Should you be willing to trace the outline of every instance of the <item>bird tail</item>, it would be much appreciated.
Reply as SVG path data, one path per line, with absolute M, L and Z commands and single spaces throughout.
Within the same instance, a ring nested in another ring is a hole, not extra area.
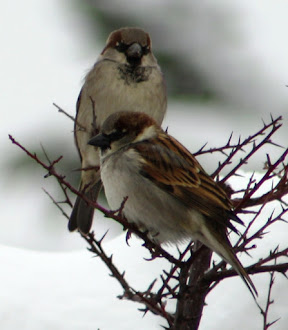
M 257 290 L 251 279 L 247 273 L 234 252 L 232 247 L 227 237 L 223 235 L 215 237 L 215 235 L 211 234 L 209 230 L 205 231 L 204 235 L 205 239 L 201 241 L 203 243 L 218 254 L 222 258 L 228 263 L 229 263 L 242 279 L 248 288 L 252 295 L 255 300 L 258 295 Z
M 258 296 L 258 293 L 256 288 L 254 284 L 242 265 L 230 246 L 230 244 L 226 246 L 223 250 L 222 256 L 225 261 L 229 263 L 242 279 L 248 288 L 252 295 L 254 299 Z
M 87 204 L 87 202 L 83 200 L 80 196 L 77 196 L 70 218 L 68 223 L 68 227 L 69 231 L 73 231 L 77 229 L 83 234 L 86 235 L 88 234 L 91 228 L 93 219 L 94 211 L 93 206 Z M 102 186 L 100 179 L 94 186 L 87 191 L 83 190 L 81 191 L 86 197 L 92 201 L 96 201 Z

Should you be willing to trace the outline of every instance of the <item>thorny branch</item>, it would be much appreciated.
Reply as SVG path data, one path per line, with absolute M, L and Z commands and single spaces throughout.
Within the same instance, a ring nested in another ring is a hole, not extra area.
M 268 288 L 268 292 L 267 297 L 265 309 L 264 309 L 257 303 L 258 309 L 259 307 L 260 312 L 263 317 L 263 330 L 267 330 L 281 318 L 279 318 L 271 322 L 268 322 L 268 314 L 270 306 L 274 303 L 274 300 L 272 298 L 271 300 L 272 288 L 275 281 L 275 271 L 271 271 L 270 274 L 270 279 Z M 277 257 L 274 261 L 275 266 L 276 265 L 277 259 Z M 274 252 L 276 252 L 277 249 L 276 248 Z
M 71 115 L 69 114 L 63 109 L 59 106 L 57 104 L 53 103 L 53 105 L 57 108 L 59 113 L 62 113 L 74 122 L 75 122 L 75 118 Z M 78 129 L 84 130 L 85 132 L 85 127 L 80 124 L 77 121 L 77 125 Z
M 124 292 L 119 298 L 140 303 L 146 307 L 142 310 L 145 314 L 149 311 L 160 316 L 167 321 L 169 329 L 175 329 L 175 323 L 177 315 L 167 311 L 166 306 L 169 299 L 176 299 L 178 308 L 177 313 L 186 311 L 189 305 L 181 307 L 185 295 L 193 295 L 191 303 L 199 301 L 205 302 L 205 297 L 224 279 L 238 274 L 232 269 L 226 269 L 226 263 L 222 261 L 217 264 L 213 264 L 209 271 L 198 274 L 193 283 L 191 281 L 190 267 L 197 264 L 202 251 L 191 252 L 194 244 L 190 243 L 183 252 L 178 251 L 178 256 L 172 255 L 162 248 L 150 241 L 146 233 L 140 232 L 136 226 L 126 221 L 122 214 L 122 210 L 125 205 L 125 199 L 120 209 L 115 211 L 108 210 L 97 203 L 90 201 L 67 181 L 64 175 L 59 174 L 55 168 L 62 158 L 51 161 L 43 148 L 47 163 L 41 161 L 37 155 L 30 152 L 10 135 L 9 139 L 48 172 L 44 177 L 54 177 L 58 182 L 65 197 L 64 201 L 58 202 L 46 191 L 45 192 L 67 219 L 68 216 L 61 206 L 65 204 L 71 206 L 70 193 L 78 195 L 88 203 L 108 217 L 113 219 L 121 224 L 124 230 L 128 230 L 127 239 L 131 233 L 135 234 L 144 241 L 143 246 L 149 250 L 152 260 L 159 258 L 164 258 L 171 264 L 170 271 L 164 270 L 159 276 L 161 285 L 156 288 L 156 278 L 151 282 L 146 291 L 141 292 L 131 286 L 125 278 L 125 272 L 120 272 L 111 256 L 107 255 L 103 247 L 104 236 L 97 240 L 93 232 L 86 236 L 81 235 L 88 244 L 91 252 L 100 257 L 109 269 L 112 275 L 120 284 Z M 273 224 L 280 221 L 286 221 L 287 210 L 287 202 L 284 197 L 288 195 L 288 167 L 287 163 L 288 149 L 286 149 L 278 159 L 273 162 L 268 154 L 265 165 L 265 171 L 262 177 L 257 180 L 255 174 L 251 176 L 245 188 L 235 192 L 238 196 L 232 201 L 238 214 L 248 214 L 252 217 L 244 232 L 235 245 L 235 251 L 248 253 L 256 247 L 256 240 L 264 238 L 268 231 Z M 256 153 L 266 145 L 279 146 L 272 141 L 272 137 L 281 126 L 282 117 L 272 118 L 268 124 L 264 123 L 262 128 L 254 134 L 243 140 L 239 139 L 234 143 L 232 133 L 224 147 L 205 149 L 206 145 L 194 154 L 196 156 L 209 153 L 220 153 L 227 158 L 218 165 L 212 176 L 219 177 L 224 169 L 229 166 L 230 170 L 220 182 L 224 183 L 233 176 L 238 176 L 237 171 L 243 167 Z M 271 297 L 275 271 L 285 276 L 288 269 L 288 247 L 280 249 L 277 247 L 267 255 L 246 268 L 247 273 L 251 274 L 270 273 L 270 279 L 266 304 L 264 308 L 258 305 L 264 320 L 263 329 L 268 329 L 278 320 L 268 323 L 269 308 L 274 301 Z M 259 227 L 259 217 L 270 202 L 277 202 L 283 209 L 277 213 L 272 211 L 270 217 Z M 264 193 L 259 193 L 260 188 L 269 182 L 272 188 Z M 233 161 L 240 152 L 246 155 L 233 165 Z M 55 105 L 59 110 L 73 120 L 75 119 L 62 109 Z M 193 327 L 188 325 L 187 329 L 198 329 L 197 325 Z M 199 324 L 201 318 L 201 314 L 198 320 L 194 323 Z
M 74 122 L 75 122 L 75 118 L 69 114 L 63 109 L 55 103 L 52 104 L 57 108 L 59 113 L 62 113 L 72 120 Z
M 124 230 L 128 229 L 139 237 L 144 240 L 144 245 L 150 252 L 153 258 L 162 257 L 166 258 L 169 262 L 174 263 L 179 265 L 182 263 L 177 259 L 175 258 L 166 251 L 159 246 L 154 243 L 148 238 L 146 233 L 141 232 L 134 224 L 128 222 L 126 219 L 119 215 L 117 215 L 117 211 L 108 210 L 97 203 L 90 200 L 83 194 L 73 187 L 69 182 L 65 180 L 65 176 L 58 173 L 55 168 L 54 165 L 59 162 L 63 158 L 61 156 L 53 162 L 49 162 L 49 164 L 46 164 L 38 158 L 36 154 L 33 154 L 18 142 L 9 134 L 9 138 L 12 142 L 14 144 L 21 148 L 29 157 L 33 159 L 45 169 L 49 172 L 44 176 L 47 177 L 52 176 L 56 178 L 62 189 L 69 189 L 73 193 L 79 196 L 89 204 L 103 213 L 107 218 L 111 218 L 115 220 L 121 224 L 124 228 Z
M 100 257 L 101 259 L 112 273 L 111 276 L 116 278 L 119 283 L 122 287 L 124 291 L 123 295 L 118 297 L 121 299 L 128 299 L 135 302 L 141 303 L 145 305 L 147 310 L 149 310 L 155 314 L 164 317 L 168 322 L 171 326 L 173 317 L 168 313 L 165 310 L 161 304 L 161 301 L 155 303 L 154 296 L 150 292 L 152 288 L 150 286 L 146 292 L 141 292 L 136 290 L 131 287 L 125 279 L 125 270 L 122 274 L 115 265 L 112 259 L 113 255 L 109 256 L 106 254 L 102 246 L 102 242 L 106 235 L 106 233 L 100 240 L 96 240 L 93 232 L 88 235 L 81 235 L 86 242 L 88 243 L 90 247 L 88 250 Z

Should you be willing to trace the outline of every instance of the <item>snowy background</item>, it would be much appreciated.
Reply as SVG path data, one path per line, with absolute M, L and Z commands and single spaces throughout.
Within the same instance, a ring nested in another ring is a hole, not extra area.
M 0 128 L 1 176 L 0 190 L 1 206 L 0 259 L 1 263 L 0 282 L 0 329 L 134 329 L 161 329 L 160 324 L 165 325 L 160 319 L 149 314 L 143 318 L 135 303 L 119 301 L 116 297 L 122 290 L 102 263 L 85 250 L 85 243 L 78 235 L 66 232 L 66 221 L 53 206 L 40 187 L 54 194 L 54 180 L 42 178 L 45 173 L 32 163 L 33 176 L 24 169 L 10 165 L 23 153 L 8 140 L 9 133 L 32 151 L 39 149 L 40 142 L 50 150 L 54 147 L 67 159 L 76 154 L 72 136 L 72 123 L 51 105 L 55 102 L 72 114 L 85 72 L 91 67 L 103 47 L 102 34 L 93 36 L 99 46 L 84 46 L 77 41 L 88 38 L 85 18 L 77 15 L 68 0 L 0 2 L 1 39 L 0 66 L 1 73 L 0 88 L 1 124 Z M 170 100 L 164 127 L 169 125 L 169 131 L 193 152 L 208 141 L 212 147 L 225 143 L 231 132 L 246 136 L 262 126 L 261 119 L 268 121 L 270 114 L 284 116 L 284 127 L 277 136 L 277 142 L 287 147 L 288 72 L 287 19 L 287 1 L 262 1 L 260 7 L 257 1 L 223 1 L 215 2 L 207 0 L 197 4 L 185 1 L 178 5 L 171 1 L 152 1 L 153 16 L 145 1 L 123 1 L 117 9 L 133 16 L 139 26 L 143 26 L 149 31 L 149 19 L 160 17 L 155 28 L 164 31 L 161 46 L 196 64 L 225 101 L 201 103 Z M 239 278 L 224 281 L 209 297 L 200 329 L 262 329 L 262 319 L 252 299 Z M 123 235 L 117 237 L 117 226 L 113 225 L 104 247 L 115 254 L 115 260 L 121 270 L 125 270 L 134 287 L 146 288 L 152 278 L 166 265 L 157 261 L 148 263 L 143 260 L 145 254 L 138 240 L 133 241 L 130 248 L 126 246 Z M 276 302 L 271 309 L 271 320 L 282 317 L 273 329 L 286 329 L 288 324 L 287 305 L 287 282 L 278 274 L 273 294 Z M 253 257 L 258 258 L 279 244 L 287 244 L 287 228 L 284 224 L 274 225 L 269 239 L 254 252 Z M 260 294 L 260 302 L 265 301 L 268 274 L 252 277 Z M 100 235 L 112 224 L 97 213 L 97 231 Z M 261 170 L 264 158 L 256 158 L 246 170 Z M 203 157 L 201 161 L 208 170 L 215 166 Z M 245 265 L 251 263 L 251 259 L 240 256 Z M 154 49 L 161 40 L 154 39 L 152 34 Z M 217 47 L 210 51 L 212 42 L 217 43 Z M 189 40 L 184 47 L 180 40 Z

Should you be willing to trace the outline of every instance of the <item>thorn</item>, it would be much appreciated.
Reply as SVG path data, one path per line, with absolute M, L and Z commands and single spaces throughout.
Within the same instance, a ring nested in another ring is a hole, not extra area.
M 109 230 L 108 228 L 107 230 L 101 238 L 100 238 L 99 243 L 100 245 L 106 236 Z M 94 231 L 93 233 L 93 239 L 94 237 Z
M 226 146 L 230 146 L 230 143 L 233 135 L 233 131 L 232 131 L 229 138 L 227 143 Z
M 131 238 L 132 234 L 131 230 L 127 230 L 126 237 L 125 241 L 126 239 L 126 243 L 130 248 L 129 239 Z
M 147 291 L 149 294 L 157 281 L 157 279 L 154 279 L 150 285 L 149 286 L 147 290 Z

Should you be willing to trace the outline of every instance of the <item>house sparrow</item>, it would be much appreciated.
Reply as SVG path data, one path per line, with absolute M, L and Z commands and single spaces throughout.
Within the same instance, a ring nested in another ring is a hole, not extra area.
M 102 185 L 100 180 L 99 163 L 99 155 L 87 142 L 98 133 L 107 117 L 117 111 L 121 110 L 142 111 L 154 118 L 157 123 L 161 124 L 166 111 L 166 88 L 162 73 L 152 52 L 150 35 L 139 28 L 122 28 L 111 33 L 103 50 L 94 66 L 87 75 L 78 99 L 74 133 L 76 143 L 82 163 L 80 191 L 90 200 L 96 201 Z M 92 224 L 94 209 L 78 196 L 75 203 L 68 225 L 70 232 L 78 229 L 84 234 L 88 233 Z
M 89 144 L 100 148 L 101 170 L 101 177 L 110 208 L 114 210 L 119 209 L 123 200 L 127 197 L 122 213 L 128 221 L 135 223 L 140 230 L 147 231 L 151 239 L 158 244 L 165 243 L 175 243 L 190 239 L 198 240 L 222 257 L 226 262 L 230 264 L 241 277 L 253 295 L 257 293 L 256 288 L 235 254 L 227 236 L 227 228 L 239 233 L 230 220 L 244 224 L 233 212 L 231 202 L 223 188 L 207 174 L 192 154 L 174 138 L 163 131 L 154 119 L 143 113 L 118 112 L 109 116 L 102 126 L 100 134 L 90 140 Z

